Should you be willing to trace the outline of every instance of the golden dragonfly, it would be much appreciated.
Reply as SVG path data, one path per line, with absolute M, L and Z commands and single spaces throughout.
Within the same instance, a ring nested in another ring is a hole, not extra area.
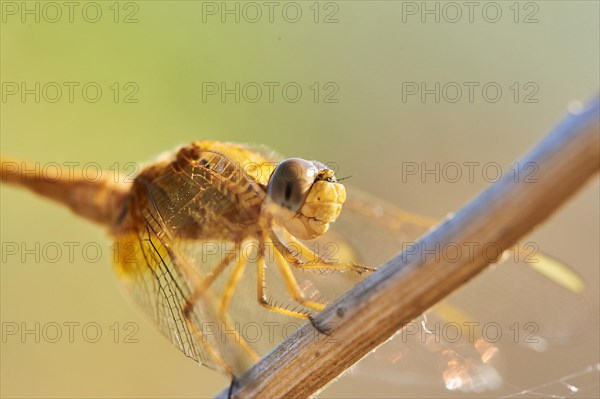
M 204 140 L 186 145 L 146 166 L 131 183 L 117 184 L 107 178 L 93 182 L 75 178 L 56 181 L 43 176 L 23 173 L 19 162 L 2 158 L 2 182 L 22 185 L 68 206 L 77 214 L 107 226 L 115 242 L 114 270 L 125 291 L 170 341 L 189 358 L 232 376 L 239 375 L 258 360 L 259 356 L 300 325 L 292 320 L 308 319 L 383 262 L 404 248 L 435 224 L 435 220 L 406 212 L 352 188 L 347 188 L 324 163 L 297 158 L 284 159 L 271 150 L 232 143 Z M 523 258 L 509 266 L 498 266 L 494 281 L 506 271 L 509 277 L 508 286 L 516 288 L 515 280 L 524 281 L 530 292 L 520 294 L 563 311 L 546 320 L 537 314 L 535 336 L 547 342 L 564 338 L 581 328 L 582 314 L 572 310 L 582 308 L 584 283 L 575 272 L 565 265 L 541 254 L 530 254 L 537 262 L 523 267 Z M 497 350 L 497 345 L 482 342 L 480 325 L 478 334 L 470 336 L 469 347 L 476 348 L 477 356 L 469 357 L 451 349 L 457 342 L 434 346 L 424 341 L 431 352 L 445 352 L 447 366 L 443 377 L 447 384 L 457 384 L 457 372 L 466 390 L 481 369 L 471 363 L 486 363 Z M 473 330 L 472 317 L 451 299 L 429 313 L 446 322 L 460 322 Z M 483 313 L 496 315 L 490 307 Z M 553 323 L 562 317 L 559 329 Z M 482 303 L 479 297 L 469 303 Z M 460 294 L 475 290 L 465 288 Z M 509 297 L 519 294 L 504 292 Z

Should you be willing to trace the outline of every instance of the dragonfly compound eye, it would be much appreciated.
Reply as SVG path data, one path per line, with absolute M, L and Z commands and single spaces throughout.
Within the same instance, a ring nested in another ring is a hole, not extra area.
M 319 172 L 315 164 L 306 160 L 298 158 L 291 158 L 284 161 L 277 166 L 271 176 L 267 188 L 267 192 L 273 201 L 280 206 L 293 212 L 298 212 L 301 208 L 305 201 L 309 191 Z

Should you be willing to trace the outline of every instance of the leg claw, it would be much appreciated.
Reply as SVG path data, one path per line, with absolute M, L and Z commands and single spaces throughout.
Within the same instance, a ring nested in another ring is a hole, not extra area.
M 318 324 L 314 318 L 313 315 L 308 315 L 308 319 L 313 327 L 320 333 L 327 336 L 331 335 L 333 331 L 333 329 L 327 327 L 323 327 L 323 326 Z

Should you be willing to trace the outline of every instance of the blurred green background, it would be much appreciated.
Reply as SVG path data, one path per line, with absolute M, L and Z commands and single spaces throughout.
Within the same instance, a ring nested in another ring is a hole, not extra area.
M 340 176 L 353 176 L 348 182 L 413 212 L 441 218 L 489 185 L 478 168 L 473 182 L 463 176 L 458 182 L 401 175 L 407 163 L 499 163 L 504 169 L 537 141 L 565 114 L 567 107 L 597 94 L 599 86 L 599 2 L 580 1 L 500 2 L 501 17 L 493 23 L 494 9 L 482 14 L 487 2 L 477 3 L 472 22 L 464 5 L 460 19 L 445 2 L 427 2 L 427 7 L 440 10 L 440 20 L 421 14 L 425 2 L 361 1 L 275 3 L 271 22 L 267 6 L 256 2 L 263 15 L 254 22 L 256 6 L 237 2 L 159 1 L 75 3 L 72 20 L 64 3 L 2 1 L 1 52 L 2 109 L 0 121 L 2 154 L 42 162 L 96 162 L 105 168 L 132 162 L 146 162 L 166 150 L 202 138 L 267 145 L 284 154 L 337 163 Z M 78 248 L 72 262 L 64 256 L 56 263 L 33 257 L 3 256 L 0 287 L 2 323 L 33 323 L 96 322 L 102 327 L 103 337 L 93 345 L 77 337 L 72 344 L 64 338 L 55 344 L 6 337 L 1 344 L 0 394 L 5 397 L 208 397 L 229 384 L 227 379 L 184 358 L 131 308 L 119 292 L 110 265 L 109 239 L 101 229 L 75 217 L 68 211 L 17 189 L 1 186 L 1 243 L 24 243 L 29 248 L 50 243 L 99 243 L 103 253 L 96 262 L 86 261 Z M 598 178 L 530 237 L 549 253 L 574 266 L 587 281 L 597 303 L 599 250 Z M 430 89 L 437 83 L 457 82 L 464 90 L 457 102 L 453 91 L 442 93 L 438 103 L 431 94 L 422 101 L 419 94 L 408 97 L 402 87 L 425 81 Z M 559 360 L 573 371 L 598 362 L 598 344 L 591 341 Z M 322 397 L 368 394 L 370 388 L 344 379 L 324 392 Z M 230 88 L 240 81 L 240 101 L 208 94 L 202 89 L 223 82 Z M 92 81 L 103 90 L 97 102 L 86 100 L 82 87 Z M 137 343 L 122 343 L 126 322 L 138 323 Z M 486 100 L 481 89 L 488 82 L 503 90 L 497 102 Z M 298 102 L 287 101 L 281 88 L 288 83 L 303 90 Z M 33 88 L 40 81 L 39 104 L 33 95 L 11 94 L 15 87 Z M 245 101 L 255 95 L 249 82 L 255 82 L 264 89 L 258 102 Z M 233 14 L 220 15 L 224 7 L 239 8 L 239 23 Z M 473 101 L 469 101 L 465 82 L 476 82 Z M 533 382 L 562 376 L 550 373 L 538 378 L 531 369 Z M 276 82 L 272 103 L 264 82 Z M 51 81 L 62 87 L 62 96 L 54 103 L 55 94 Z M 119 343 L 114 343 L 113 323 L 119 323 Z M 75 82 L 72 103 L 65 82 Z M 411 394 L 401 388 L 388 394 Z M 597 337 L 598 325 L 592 325 L 592 336 Z M 297 8 L 303 13 L 295 22 Z

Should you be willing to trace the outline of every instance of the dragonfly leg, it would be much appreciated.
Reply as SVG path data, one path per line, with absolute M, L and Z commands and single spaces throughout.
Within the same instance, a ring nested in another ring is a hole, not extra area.
M 304 294 L 300 288 L 296 279 L 288 263 L 280 251 L 276 248 L 273 252 L 275 262 L 278 267 L 287 289 L 294 300 L 303 305 L 319 311 L 324 309 L 325 305 L 321 303 L 309 300 L 305 298 Z
M 354 262 L 344 263 L 328 263 L 330 262 L 316 263 L 312 262 L 310 263 L 292 263 L 294 267 L 302 269 L 325 269 L 345 271 L 350 271 L 354 272 L 358 274 L 369 273 L 374 271 L 376 269 L 365 266 L 353 263 Z
M 221 261 L 218 265 L 214 267 L 210 274 L 196 287 L 192 293 L 187 299 L 184 307 L 183 312 L 186 316 L 190 313 L 194 306 L 196 301 L 202 296 L 214 281 L 224 270 L 233 260 L 237 253 L 227 253 L 225 257 Z
M 293 248 L 298 250 L 299 254 L 294 254 L 290 248 L 282 243 L 277 237 L 272 237 L 278 250 L 285 254 L 291 264 L 295 267 L 303 269 L 325 269 L 345 271 L 351 271 L 360 274 L 376 271 L 375 269 L 352 262 L 333 262 L 327 261 L 321 258 L 309 248 L 294 237 L 290 235 L 289 240 Z M 302 259 L 312 259 L 311 261 L 303 262 Z
M 231 300 L 236 288 L 238 283 L 243 275 L 247 264 L 246 259 L 241 255 L 238 261 L 237 261 L 231 274 L 225 286 L 224 291 L 222 295 L 219 310 L 219 314 L 223 319 L 229 307 Z
M 295 300 L 304 305 L 317 310 L 322 310 L 326 305 L 312 301 L 307 301 L 299 287 L 297 282 L 291 271 L 289 264 L 276 246 L 275 255 L 275 260 L 279 267 L 289 292 Z M 322 334 L 329 335 L 333 332 L 330 328 L 324 327 L 318 324 L 313 317 L 313 315 L 309 314 L 308 319 L 313 327 Z
M 330 336 L 335 330 L 329 326 L 325 327 L 324 327 L 316 322 L 316 321 L 312 315 L 309 315 L 308 319 L 313 327 L 314 328 L 320 333 L 324 335 Z
M 257 262 L 257 299 L 260 305 L 268 310 L 285 315 L 309 320 L 311 316 L 307 313 L 291 309 L 274 304 L 273 304 L 267 299 L 266 286 L 266 277 L 265 275 L 266 267 L 264 249 L 264 241 L 261 241 L 260 246 L 260 251 Z M 324 308 L 322 304 L 320 308 Z M 296 282 L 296 287 L 299 289 Z
M 184 312 L 184 319 L 188 327 L 196 337 L 197 337 L 198 341 L 202 343 L 204 348 L 217 363 L 222 370 L 233 379 L 235 375 L 232 369 L 228 363 L 224 360 L 218 352 L 213 349 L 211 345 L 207 342 L 203 334 L 193 321 L 190 319 L 189 314 L 187 316 Z

